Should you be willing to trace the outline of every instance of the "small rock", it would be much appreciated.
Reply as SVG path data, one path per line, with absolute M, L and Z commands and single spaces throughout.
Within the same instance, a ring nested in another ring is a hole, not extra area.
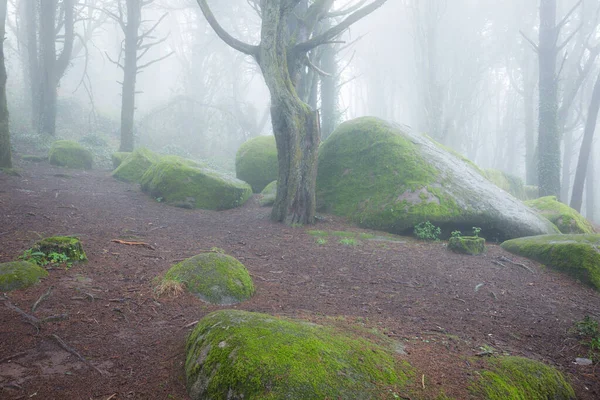
M 575 363 L 578 365 L 583 366 L 592 365 L 593 363 L 591 359 L 583 358 L 576 358 Z

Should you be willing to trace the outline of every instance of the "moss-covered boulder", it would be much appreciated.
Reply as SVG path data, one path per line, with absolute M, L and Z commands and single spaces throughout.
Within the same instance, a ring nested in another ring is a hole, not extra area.
M 123 162 L 123 161 L 133 153 L 130 152 L 116 152 L 111 154 L 111 160 L 113 165 L 113 169 L 117 169 Z
M 397 362 L 389 350 L 363 339 L 342 334 L 331 328 L 305 322 L 273 317 L 268 315 L 234 310 L 226 310 L 210 314 L 200 321 L 187 340 L 187 355 L 185 367 L 188 392 L 193 400 L 206 399 L 303 399 L 380 399 L 383 392 L 400 391 L 412 373 L 410 366 L 406 363 Z
M 497 186 L 509 193 L 515 197 L 521 200 L 527 200 L 527 194 L 525 189 L 525 185 L 522 179 L 518 177 L 505 172 L 500 170 L 492 169 L 485 169 L 485 176 L 493 183 Z
M 269 183 L 278 178 L 278 163 L 276 143 L 274 136 L 260 136 L 249 140 L 241 145 L 237 152 L 235 165 L 237 178 L 249 183 L 255 193 L 260 193 Z
M 145 148 L 140 148 L 132 152 L 128 157 L 124 158 L 119 166 L 112 172 L 112 176 L 119 180 L 127 182 L 139 182 L 144 174 L 152 165 L 160 160 L 160 156 L 157 154 Z
M 227 305 L 239 303 L 249 299 L 254 293 L 255 289 L 251 278 L 246 268 L 236 259 L 228 255 L 216 252 L 212 252 L 194 256 L 172 266 L 163 278 L 167 281 L 172 281 L 183 283 L 189 291 L 204 301 L 214 304 Z
M 48 275 L 48 272 L 44 269 L 33 263 L 25 261 L 14 261 L 16 262 L 0 263 L 0 292 L 8 292 L 14 290 L 28 287 L 37 283 L 41 277 L 42 278 Z
M 525 204 L 532 208 L 555 224 L 562 234 L 588 234 L 595 233 L 593 226 L 580 214 L 575 210 L 557 200 L 556 196 L 548 196 L 526 201 Z
M 209 168 L 195 167 L 183 162 L 168 158 L 164 158 L 150 167 L 140 180 L 142 190 L 152 196 L 170 205 L 187 208 L 195 208 L 215 210 L 223 210 L 240 206 L 245 203 L 252 194 L 252 189 L 247 183 Z
M 261 197 L 258 203 L 262 206 L 270 206 L 274 204 L 276 198 L 277 190 L 277 181 L 274 181 L 270 183 L 260 192 Z
M 87 257 L 79 238 L 70 236 L 55 236 L 42 239 L 37 242 L 28 250 L 24 254 L 22 258 L 42 266 L 53 263 L 70 265 L 73 263 L 86 261 Z
M 93 164 L 93 156 L 91 152 L 76 142 L 67 140 L 60 140 L 53 143 L 49 151 L 48 160 L 53 165 L 76 169 L 91 169 Z
M 570 400 L 576 398 L 574 391 L 563 375 L 556 369 L 537 361 L 519 357 L 502 357 L 490 359 L 488 363 L 490 368 L 480 373 L 478 379 L 471 387 L 472 391 L 479 397 L 488 400 Z
M 472 163 L 446 149 L 425 136 L 410 132 L 408 128 L 388 123 L 377 118 L 365 117 L 343 123 L 322 145 L 319 152 L 319 166 L 317 180 L 317 202 L 321 210 L 348 217 L 364 227 L 402 234 L 411 231 L 415 225 L 427 221 L 443 228 L 445 232 L 478 226 L 486 237 L 501 239 L 558 232 L 553 224 L 486 179 Z
M 451 237 L 448 242 L 448 249 L 456 253 L 475 255 L 482 254 L 485 250 L 485 239 L 480 237 L 464 236 L 459 237 Z
M 515 239 L 504 242 L 501 246 L 507 251 L 539 262 L 547 266 L 570 275 L 583 282 L 590 285 L 600 291 L 600 234 L 573 234 L 571 235 L 545 235 Z

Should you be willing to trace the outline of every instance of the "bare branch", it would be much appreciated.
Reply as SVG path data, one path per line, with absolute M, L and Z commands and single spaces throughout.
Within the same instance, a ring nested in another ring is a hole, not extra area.
M 539 46 L 528 37 L 522 30 L 519 31 L 523 38 L 529 43 L 530 43 L 536 53 L 539 53 Z
M 107 52 L 105 52 L 105 54 L 109 61 L 124 70 L 124 67 L 120 62 L 113 60 Z
M 258 54 L 258 46 L 251 45 L 241 41 L 237 39 L 232 36 L 219 24 L 214 15 L 207 4 L 206 0 L 197 0 L 202 12 L 210 25 L 218 36 L 227 44 L 231 47 L 243 53 L 248 55 L 255 56 Z
M 324 15 L 325 18 L 334 18 L 344 16 L 353 12 L 357 10 L 365 4 L 368 0 L 361 0 L 356 4 L 347 8 L 344 8 L 348 6 L 347 5 L 342 7 L 340 10 L 334 10 Z
M 171 51 L 171 52 L 164 56 L 137 67 L 137 71 L 139 71 L 151 65 L 161 61 L 169 57 L 173 54 L 175 53 L 175 51 Z
M 580 5 L 582 5 L 583 0 L 579 0 L 564 17 L 558 24 L 556 27 L 557 30 L 560 31 L 568 21 L 570 17 Z
M 311 61 L 309 56 L 307 54 L 305 60 L 308 66 L 321 76 L 328 77 L 333 77 L 333 75 L 324 71 L 318 67 Z

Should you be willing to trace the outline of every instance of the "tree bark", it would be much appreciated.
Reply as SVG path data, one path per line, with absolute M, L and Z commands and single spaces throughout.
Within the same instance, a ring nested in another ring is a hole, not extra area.
M 588 111 L 587 119 L 582 142 L 575 176 L 571 201 L 571 207 L 581 213 L 583 198 L 583 191 L 591 152 L 593 145 L 593 140 L 600 107 L 600 73 L 593 88 L 592 96 Z
M 539 54 L 539 105 L 538 168 L 540 196 L 554 195 L 560 197 L 560 169 L 561 165 L 560 140 L 557 124 L 557 114 L 558 110 L 557 95 L 556 62 L 558 51 L 557 44 L 558 28 L 556 24 L 556 0 L 541 0 L 540 7 L 540 27 L 538 56 Z
M 134 135 L 135 91 L 138 68 L 137 63 L 138 59 L 138 32 L 141 22 L 141 9 L 142 5 L 140 0 L 127 0 L 127 22 L 125 30 L 125 56 L 123 68 L 124 72 L 124 76 L 122 88 L 121 129 L 121 141 L 119 151 L 126 152 L 131 152 L 134 148 Z
M 594 163 L 595 161 L 595 157 L 593 153 L 589 155 L 590 157 L 586 179 L 586 217 L 589 221 L 593 221 L 595 218 L 595 188 L 596 190 L 595 181 L 595 167 Z
M 4 39 L 0 43 L 0 168 L 12 168 L 11 152 L 8 108 L 7 106 L 6 87 L 7 75 L 5 66 L 4 51 Z M 5 38 L 7 6 L 7 0 L 0 0 L 0 37 Z
M 322 70 L 330 75 L 321 78 L 321 84 L 322 136 L 323 140 L 327 139 L 337 127 L 339 120 L 339 113 L 338 104 L 339 92 L 338 88 L 339 80 L 338 74 L 339 74 L 335 47 L 332 45 L 325 45 L 321 61 Z
M 29 92 L 31 108 L 31 124 L 34 129 L 38 129 L 40 121 L 41 96 L 40 81 L 40 74 L 38 54 L 38 28 L 37 21 L 39 3 L 38 0 L 24 0 L 24 17 L 26 34 L 27 60 L 26 64 L 29 87 Z

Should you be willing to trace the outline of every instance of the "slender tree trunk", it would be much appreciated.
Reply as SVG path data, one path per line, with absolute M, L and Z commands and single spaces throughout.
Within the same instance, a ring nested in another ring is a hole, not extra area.
M 29 87 L 29 93 L 31 108 L 31 125 L 36 131 L 39 127 L 40 121 L 41 96 L 40 79 L 41 72 L 39 68 L 38 49 L 38 28 L 37 24 L 38 8 L 39 7 L 38 0 L 24 0 L 24 16 L 26 35 L 27 59 L 26 65 Z
M 322 139 L 325 140 L 337 127 L 339 120 L 338 99 L 339 95 L 338 84 L 338 68 L 335 47 L 329 44 L 324 46 L 321 62 L 322 69 L 330 75 L 321 78 L 321 101 L 322 123 Z
M 595 208 L 595 191 L 596 187 L 595 182 L 595 157 L 593 153 L 591 153 L 587 172 L 586 183 L 586 218 L 591 221 L 593 221 L 595 216 L 594 210 Z
M 539 58 L 539 108 L 538 169 L 540 192 L 540 196 L 554 195 L 560 197 L 560 169 L 561 165 L 560 140 L 557 124 L 557 115 L 558 111 L 557 96 L 556 62 L 558 50 L 557 45 L 557 38 L 558 30 L 556 24 L 556 0 L 541 0 L 540 8 Z
M 577 168 L 575 176 L 571 201 L 571 207 L 581 213 L 584 185 L 591 152 L 593 145 L 593 140 L 600 107 L 600 73 L 593 88 L 592 96 L 588 112 L 587 119 L 580 151 Z
M 563 154 L 562 169 L 561 192 L 560 199 L 563 203 L 568 204 L 569 202 L 569 195 L 571 188 L 571 166 L 573 158 L 573 131 L 564 131 L 563 138 Z
M 534 95 L 535 85 L 532 79 L 529 78 L 531 75 L 529 69 L 530 63 L 526 61 L 528 67 L 523 74 L 528 78 L 524 80 L 523 96 L 524 114 L 525 139 L 526 149 L 526 183 L 529 185 L 538 185 L 537 160 L 536 154 L 535 135 Z
M 56 107 L 57 101 L 56 59 L 55 24 L 57 0 L 43 0 L 40 5 L 40 45 L 42 66 L 39 98 L 40 100 L 40 112 L 38 124 L 38 131 L 42 134 L 55 136 Z
M 125 36 L 125 48 L 124 75 L 122 91 L 121 124 L 121 136 L 120 151 L 125 152 L 131 152 L 134 148 L 134 135 L 135 93 L 137 70 L 138 31 L 141 23 L 141 0 L 127 0 L 127 22 Z
M 3 39 L 0 43 L 0 168 L 12 168 L 11 152 L 8 107 L 7 108 L 6 87 L 7 75 L 5 66 L 4 51 L 4 42 Z M 7 0 L 0 0 L 0 37 L 4 39 L 6 28 Z

